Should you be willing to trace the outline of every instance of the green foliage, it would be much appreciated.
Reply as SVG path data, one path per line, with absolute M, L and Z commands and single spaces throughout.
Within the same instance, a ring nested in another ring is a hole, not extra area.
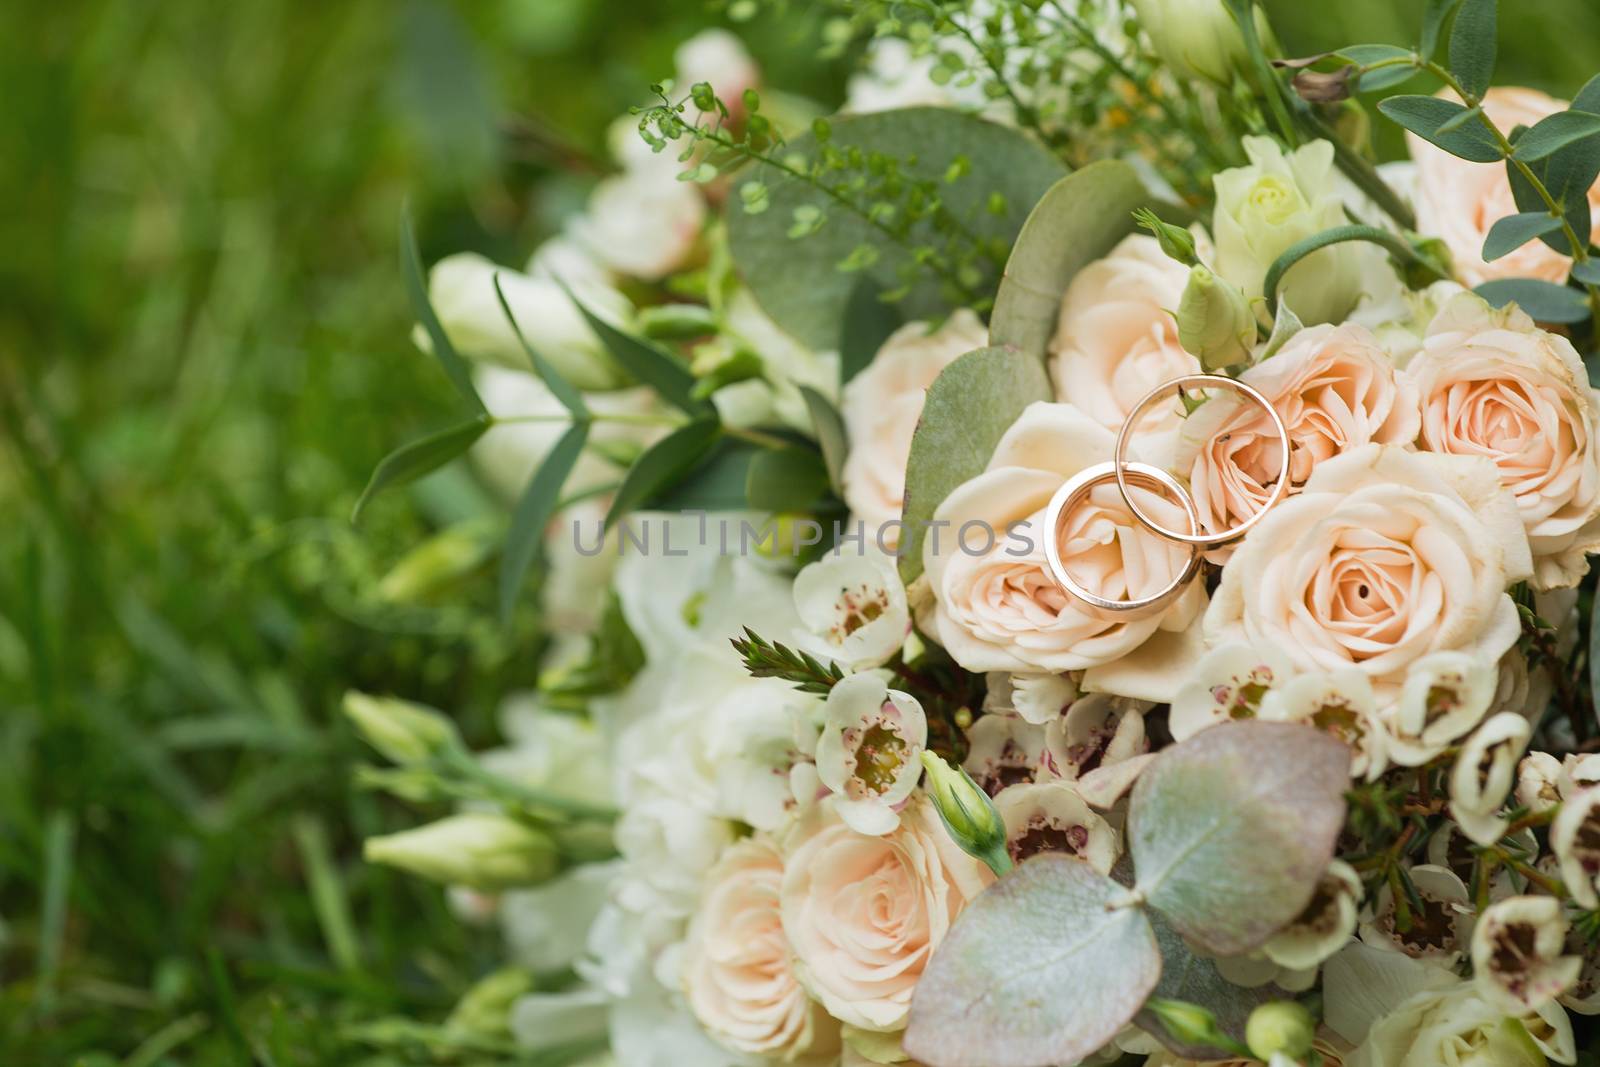
M 1389 97 L 1379 102 L 1378 107 L 1381 112 L 1404 128 L 1454 155 L 1473 162 L 1490 163 L 1499 161 L 1504 155 L 1494 138 L 1477 121 L 1453 126 L 1449 125 L 1469 116 L 1469 109 L 1458 102 L 1432 96 L 1408 95 Z
M 1576 323 L 1588 318 L 1589 310 L 1582 293 L 1569 287 L 1533 279 L 1497 279 L 1477 286 L 1475 291 L 1492 305 L 1498 307 L 1514 302 L 1537 321 L 1548 323 Z
M 384 458 L 374 470 L 351 513 L 351 523 L 358 522 L 369 501 L 380 492 L 410 484 L 463 454 L 493 425 L 487 416 L 480 416 L 436 432 L 402 446 Z
M 797 650 L 778 642 L 769 641 L 746 626 L 745 636 L 729 639 L 742 659 L 747 670 L 753 677 L 771 677 L 780 678 L 790 682 L 803 692 L 826 694 L 845 674 L 832 660 L 824 663 L 803 650 Z

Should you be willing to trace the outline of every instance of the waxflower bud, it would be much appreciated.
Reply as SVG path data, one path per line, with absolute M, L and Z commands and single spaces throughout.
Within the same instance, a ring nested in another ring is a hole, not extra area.
M 1315 1021 L 1307 1008 L 1296 1001 L 1275 1001 L 1257 1007 L 1251 1014 L 1246 1025 L 1246 1041 L 1252 1055 L 1264 1060 L 1279 1054 L 1298 1059 L 1312 1050 L 1316 1026 Z
M 393 698 L 376 697 L 352 690 L 344 698 L 343 709 L 366 741 L 392 762 L 403 766 L 425 762 L 460 743 L 454 724 L 441 714 L 424 706 Z
M 1249 361 L 1256 336 L 1256 323 L 1247 297 L 1240 288 L 1219 278 L 1203 266 L 1196 266 L 1191 269 L 1176 315 L 1179 340 L 1183 347 L 1198 358 L 1206 371 L 1215 371 Z
M 1004 823 L 990 798 L 963 769 L 952 766 L 934 752 L 924 750 L 920 756 L 925 770 L 927 790 L 950 836 L 964 851 L 986 863 L 998 875 L 1010 867 Z
M 364 842 L 363 855 L 367 861 L 397 867 L 427 879 L 447 885 L 462 885 L 488 892 L 540 884 L 560 871 L 560 859 L 555 842 L 546 833 L 502 815 L 470 811 L 406 831 L 370 838 Z

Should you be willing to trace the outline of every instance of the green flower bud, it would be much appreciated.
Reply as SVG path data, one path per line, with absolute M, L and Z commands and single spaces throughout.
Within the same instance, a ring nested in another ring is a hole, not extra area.
M 1182 77 L 1203 78 L 1219 86 L 1227 86 L 1249 56 L 1242 32 L 1223 0 L 1133 0 L 1140 24 L 1150 38 L 1158 56 Z M 1257 33 L 1270 52 L 1272 45 L 1271 33 L 1263 14 L 1257 9 L 1255 16 Z
M 523 823 L 499 814 L 471 812 L 448 817 L 412 830 L 370 838 L 364 842 L 363 855 L 368 862 L 394 866 L 439 883 L 465 886 L 487 892 L 538 885 L 558 873 L 561 863 L 556 844 L 549 835 Z
M 430 538 L 403 556 L 379 582 L 378 594 L 389 603 L 413 603 L 427 599 L 478 568 L 496 548 L 503 535 L 500 525 L 493 521 L 472 520 L 449 527 Z
M 927 790 L 950 836 L 964 851 L 986 863 L 998 876 L 1013 866 L 1006 847 L 1005 826 L 991 799 L 962 768 L 953 767 L 935 753 L 924 750 L 920 756 L 926 772 Z
M 1179 340 L 1185 349 L 1195 355 L 1206 371 L 1215 371 L 1249 361 L 1256 336 L 1256 322 L 1247 297 L 1238 287 L 1219 278 L 1203 266 L 1195 266 L 1191 271 L 1176 314 Z
M 1191 231 L 1164 221 L 1151 210 L 1142 208 L 1134 211 L 1134 216 L 1139 225 L 1155 236 L 1164 254 L 1187 266 L 1194 266 L 1199 262 L 1195 241 Z
M 1251 1013 L 1246 1026 L 1246 1040 L 1251 1054 L 1265 1061 L 1278 1053 L 1296 1059 L 1303 1057 L 1311 1051 L 1317 1023 L 1304 1005 L 1294 1001 L 1276 1001 L 1259 1006 Z
M 392 762 L 401 765 L 422 763 L 459 744 L 459 738 L 453 723 L 441 714 L 424 706 L 397 699 L 377 697 L 351 690 L 344 698 L 343 709 L 366 741 Z
M 1184 1001 L 1153 997 L 1145 1003 L 1145 1009 L 1154 1014 L 1174 1040 L 1184 1044 L 1204 1046 L 1230 1051 L 1245 1052 L 1244 1048 L 1221 1029 L 1213 1013 L 1199 1005 Z
M 456 1005 L 446 1022 L 447 1028 L 453 1031 L 493 1039 L 509 1037 L 511 1033 L 509 1020 L 512 1004 L 520 997 L 535 990 L 536 985 L 531 975 L 520 968 L 506 968 L 491 973 L 473 985 Z

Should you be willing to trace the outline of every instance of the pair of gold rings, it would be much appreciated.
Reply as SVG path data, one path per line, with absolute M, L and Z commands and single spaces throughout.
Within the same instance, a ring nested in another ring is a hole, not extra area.
M 1064 590 L 1101 617 L 1123 620 L 1157 613 L 1179 597 L 1198 573 L 1204 551 L 1240 539 L 1286 495 L 1289 485 L 1291 443 L 1284 422 L 1265 394 L 1238 379 L 1216 374 L 1196 373 L 1172 379 L 1151 390 L 1131 409 L 1118 434 L 1112 460 L 1091 465 L 1068 480 L 1053 496 L 1045 512 L 1045 549 L 1052 576 Z M 1279 474 L 1264 505 L 1238 525 L 1216 533 L 1206 531 L 1191 493 L 1177 478 L 1160 468 L 1126 459 L 1132 431 L 1149 407 L 1171 392 L 1181 397 L 1187 388 L 1198 390 L 1221 387 L 1232 391 L 1260 407 L 1271 420 L 1279 442 Z M 1062 561 L 1060 544 L 1066 520 L 1095 487 L 1114 481 L 1131 514 L 1146 528 L 1164 539 L 1189 546 L 1188 562 L 1167 586 L 1150 596 L 1114 601 L 1086 589 L 1074 578 Z M 1179 503 L 1188 519 L 1188 531 L 1168 529 L 1149 516 L 1129 488 L 1135 483 L 1155 490 Z

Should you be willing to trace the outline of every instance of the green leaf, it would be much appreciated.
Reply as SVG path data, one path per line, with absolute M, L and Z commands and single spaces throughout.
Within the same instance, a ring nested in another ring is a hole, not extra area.
M 713 419 L 700 419 L 678 428 L 645 451 L 628 471 L 614 498 L 605 520 L 608 530 L 622 516 L 653 503 L 684 478 L 710 451 L 721 435 L 721 426 Z
M 951 490 L 983 471 L 999 439 L 1031 402 L 1049 399 L 1052 391 L 1041 360 L 1012 348 L 986 347 L 960 356 L 941 372 L 927 392 L 923 410 L 914 432 L 907 466 L 899 572 L 907 584 L 923 572 L 922 546 L 930 519 Z
M 383 458 L 377 466 L 353 509 L 351 523 L 357 523 L 369 501 L 379 492 L 411 483 L 464 453 L 493 425 L 486 416 L 480 416 L 405 444 Z
M 829 482 L 837 496 L 843 500 L 842 470 L 849 451 L 847 433 L 840 411 L 827 398 L 809 386 L 801 385 L 800 391 L 808 409 L 827 471 Z
M 432 308 L 413 228 L 408 212 L 402 212 L 400 249 L 401 269 L 414 316 L 422 323 L 431 343 L 433 353 L 454 387 L 476 413 L 485 413 L 486 409 L 472 382 L 469 369 L 454 348 Z
M 1246 1024 L 1252 1011 L 1261 1004 L 1280 999 L 1292 999 L 1292 995 L 1275 984 L 1246 988 L 1227 981 L 1218 970 L 1214 960 L 1196 953 L 1160 913 L 1151 910 L 1146 913 L 1154 932 L 1162 960 L 1161 980 L 1149 996 L 1195 1004 L 1211 1012 L 1223 1032 L 1240 1042 L 1244 1041 Z M 1173 1052 L 1186 1059 L 1209 1061 L 1233 1059 L 1231 1050 L 1205 1045 L 1186 1044 L 1174 1038 L 1147 1009 L 1141 1009 L 1134 1022 Z
M 1600 285 L 1600 261 L 1592 258 L 1579 262 L 1574 262 L 1570 273 L 1572 278 L 1580 283 L 1592 285 Z
M 751 458 L 747 473 L 746 496 L 751 508 L 774 512 L 810 512 L 829 490 L 828 473 L 819 452 L 806 447 L 761 450 Z
M 1494 223 L 1486 237 L 1481 256 L 1486 262 L 1501 258 L 1530 241 L 1561 227 L 1561 220 L 1550 215 L 1546 212 L 1526 212 L 1500 219 Z
M 1411 50 L 1390 45 L 1374 44 L 1348 46 L 1333 54 L 1363 67 L 1391 60 L 1414 59 L 1415 55 Z M 1368 72 L 1363 71 L 1359 76 L 1356 88 L 1362 92 L 1372 92 L 1381 90 L 1408 80 L 1419 72 L 1419 67 L 1414 62 L 1401 65 L 1387 66 Z
M 1236 956 L 1258 946 L 1306 909 L 1332 857 L 1345 815 L 1344 791 L 1349 785 L 1350 749 L 1326 733 L 1306 725 L 1249 721 L 1215 726 L 1163 752 L 1140 777 L 1132 796 L 1128 832 L 1139 892 L 1187 938 L 1212 955 Z
M 1497 0 L 1462 0 L 1451 33 L 1449 43 L 1449 67 L 1464 89 L 1473 97 L 1480 97 L 1490 86 L 1495 66 L 1497 49 Z
M 750 465 L 760 447 L 736 439 L 724 438 L 715 443 L 702 461 L 693 467 L 687 476 L 664 490 L 649 506 L 665 511 L 734 511 L 749 507 L 746 493 Z
M 1563 209 L 1567 223 L 1576 235 L 1588 235 L 1591 228 L 1591 212 L 1587 194 L 1600 172 L 1600 137 L 1575 141 L 1547 158 L 1519 165 L 1515 160 L 1508 160 L 1505 165 L 1514 200 L 1522 212 L 1543 212 L 1547 210 L 1546 202 L 1534 185 L 1522 172 L 1522 165 L 1530 170 Z M 1571 255 L 1571 248 L 1564 231 L 1557 229 L 1539 238 L 1548 246 L 1564 255 Z M 1519 144 L 1528 131 L 1524 131 L 1512 143 Z
M 502 311 L 535 371 L 562 405 L 580 422 L 589 418 L 589 411 L 580 391 L 569 382 L 539 353 L 527 341 L 503 292 L 497 270 L 493 276 L 493 286 Z
M 1487 129 L 1480 123 L 1471 123 L 1442 134 L 1439 128 L 1468 110 L 1461 103 L 1436 97 L 1417 95 L 1398 95 L 1379 101 L 1378 109 L 1397 124 L 1456 156 L 1474 162 L 1496 162 L 1502 158 L 1501 150 Z
M 883 288 L 869 277 L 861 279 L 851 290 L 844 312 L 843 326 L 839 338 L 841 384 L 849 381 L 871 364 L 877 352 L 892 333 L 902 325 L 904 320 L 896 306 L 881 299 Z
M 731 250 L 739 273 L 769 316 L 797 340 L 818 351 L 841 350 L 841 325 L 856 282 L 865 275 L 881 290 L 902 287 L 901 270 L 913 267 L 912 247 L 945 245 L 946 239 L 927 218 L 912 225 L 903 242 L 896 241 L 813 184 L 758 161 L 750 176 L 766 184 L 771 207 L 758 215 L 732 211 L 727 221 Z M 985 242 L 1009 246 L 1021 226 L 1027 210 L 1064 171 L 1063 165 L 1046 149 L 1019 131 L 948 109 L 919 107 L 872 114 L 841 116 L 831 120 L 828 150 L 847 158 L 852 150 L 900 160 L 902 173 L 918 180 L 939 180 L 941 203 L 953 216 Z M 922 270 L 900 307 L 906 318 L 932 319 L 953 309 L 949 298 L 938 281 Z M 787 143 L 781 155 L 806 171 L 821 150 L 810 132 Z M 843 274 L 836 268 L 862 246 L 875 249 L 878 257 L 859 272 Z M 827 221 L 799 241 L 786 236 L 803 207 L 806 219 L 825 217 Z M 971 161 L 971 172 L 952 185 L 942 184 L 948 166 L 963 154 Z M 819 179 L 830 186 L 844 184 L 853 174 L 830 170 Z M 997 215 L 988 210 L 992 193 L 1001 193 L 1008 208 Z M 975 280 L 978 291 L 991 291 L 996 271 Z
M 917 1060 L 947 1067 L 1025 1067 L 1075 1063 L 1105 1045 L 1135 1014 L 1159 979 L 1161 963 L 1151 925 L 1139 908 L 1127 906 L 1127 891 L 1083 862 L 1062 853 L 1038 853 L 980 894 L 962 911 L 916 985 L 904 1040 L 905 1051 Z
M 651 387 L 665 400 L 691 415 L 703 415 L 710 411 L 709 402 L 693 397 L 694 377 L 685 364 L 670 352 L 648 341 L 623 332 L 591 312 L 563 281 L 562 288 L 618 364 L 636 380 Z
M 589 422 L 578 422 L 570 426 L 549 453 L 531 478 L 515 507 L 502 555 L 499 576 L 499 610 L 503 622 L 510 619 L 521 591 L 526 570 L 539 550 L 546 528 L 556 509 L 561 490 L 582 452 L 590 427 Z
M 1494 280 L 1477 286 L 1474 291 L 1496 308 L 1513 302 L 1537 322 L 1555 324 L 1571 324 L 1585 321 L 1589 316 L 1589 309 L 1583 294 L 1572 288 L 1535 279 L 1515 278 Z
M 1010 345 L 1041 360 L 1057 323 L 1061 298 L 1074 275 L 1089 263 L 1107 254 L 1116 243 L 1136 228 L 1132 212 L 1151 199 L 1131 166 L 1119 160 L 1102 160 L 1089 165 L 1059 180 L 1043 195 L 1026 220 L 1009 257 L 997 295 L 990 326 L 991 345 Z
M 1419 53 L 1425 59 L 1431 59 L 1436 51 L 1440 34 L 1445 20 L 1461 0 L 1428 0 L 1424 13 L 1419 46 Z
M 1600 134 L 1600 115 L 1572 110 L 1568 110 L 1547 116 L 1525 132 L 1516 142 L 1513 158 L 1527 162 L 1542 159 L 1575 142 Z

